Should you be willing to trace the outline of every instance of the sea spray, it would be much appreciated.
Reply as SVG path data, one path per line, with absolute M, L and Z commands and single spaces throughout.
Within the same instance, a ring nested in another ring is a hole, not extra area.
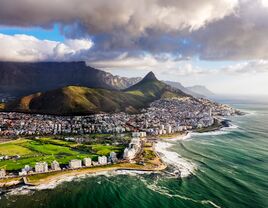
M 187 177 L 193 174 L 197 168 L 197 165 L 190 161 L 182 157 L 177 153 L 169 150 L 173 145 L 174 144 L 164 141 L 165 142 L 160 141 L 155 145 L 155 149 L 159 154 L 162 160 L 170 166 L 170 167 L 174 168 L 174 171 L 179 171 L 181 177 Z

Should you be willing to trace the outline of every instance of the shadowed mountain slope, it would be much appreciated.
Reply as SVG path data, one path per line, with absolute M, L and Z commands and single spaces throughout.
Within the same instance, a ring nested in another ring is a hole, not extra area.
M 155 100 L 163 98 L 178 97 L 184 97 L 188 95 L 179 90 L 175 89 L 156 79 L 155 75 L 151 71 L 138 83 L 123 91 L 109 90 L 108 89 L 92 88 L 77 86 L 69 86 L 46 92 L 29 95 L 10 103 L 5 106 L 5 110 L 10 111 L 15 111 L 35 113 L 43 113 L 64 115 L 83 114 L 89 114 L 105 112 L 120 112 L 122 111 L 130 113 L 137 113 L 142 108 L 146 107 Z

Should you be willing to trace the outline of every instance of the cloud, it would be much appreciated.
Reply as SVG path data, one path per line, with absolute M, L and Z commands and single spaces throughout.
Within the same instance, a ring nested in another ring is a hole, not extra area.
M 32 36 L 24 35 L 8 35 L 0 34 L 0 44 L 1 48 L 0 55 L 0 60 L 5 61 L 24 61 L 28 62 L 33 61 L 63 61 L 80 60 L 84 52 L 85 51 L 92 47 L 92 42 L 89 40 L 84 40 L 86 39 L 81 40 L 71 39 L 67 40 L 63 43 L 55 41 L 44 40 L 40 40 Z
M 267 1 L 261 0 L 252 1 L 248 0 L 240 0 L 239 8 L 237 9 L 235 14 L 231 15 L 216 22 L 211 23 L 206 27 L 201 29 L 197 32 L 192 33 L 191 36 L 195 43 L 200 44 L 199 51 L 193 48 L 192 51 L 200 56 L 200 59 L 213 60 L 245 60 L 268 59 L 268 41 L 267 37 L 268 31 L 268 12 Z
M 194 64 L 191 59 L 179 59 L 169 54 L 162 54 L 160 57 L 149 54 L 145 54 L 136 56 L 133 56 L 133 54 L 123 53 L 116 56 L 102 58 L 96 61 L 88 62 L 89 65 L 98 68 L 111 72 L 116 71 L 122 71 L 122 72 L 126 70 L 131 71 L 137 71 L 137 70 L 141 72 L 146 71 L 153 71 L 157 74 L 161 76 L 172 76 L 176 77 L 181 76 L 195 76 L 226 75 L 235 76 L 255 74 L 268 73 L 268 60 L 262 60 L 244 61 L 228 65 L 224 67 L 212 68 L 201 67 L 197 64 Z
M 59 0 L 55 1 L 49 0 L 45 1 L 27 0 L 0 0 L 0 25 L 26 27 L 40 26 L 44 28 L 52 27 L 55 23 L 60 25 L 61 31 L 68 39 L 92 39 L 94 46 L 90 50 L 77 53 L 78 49 L 75 45 L 70 46 L 67 42 L 52 47 L 59 61 L 61 56 L 66 61 L 69 53 L 72 59 L 86 60 L 90 63 L 103 63 L 115 58 L 113 65 L 121 55 L 127 53 L 128 59 L 134 63 L 136 58 L 147 59 L 149 54 L 159 60 L 161 56 L 165 57 L 168 52 L 171 56 L 178 59 L 186 59 L 190 57 L 198 57 L 204 60 L 231 60 L 242 61 L 249 60 L 268 60 L 268 41 L 267 37 L 268 31 L 268 5 L 267 0 L 198 0 L 194 1 L 184 0 L 135 0 L 110 0 Z M 43 47 L 35 46 L 32 51 L 28 49 L 22 52 L 27 60 L 41 59 L 45 56 L 53 60 L 54 56 L 47 55 Z M 47 47 L 51 48 L 51 43 L 46 43 Z M 84 44 L 77 42 L 78 46 Z
M 237 0 L 198 0 L 194 2 L 186 0 L 168 0 L 164 1 L 158 0 L 135 0 L 137 1 L 127 0 L 123 1 L 119 0 L 108 1 L 104 0 L 56 0 L 39 1 L 33 0 L 1 0 L 0 19 L 0 23 L 4 25 L 25 26 L 48 26 L 56 22 L 64 24 L 69 24 L 78 21 L 88 29 L 91 33 L 108 33 L 120 29 L 126 30 L 129 34 L 136 35 L 144 33 L 148 29 L 175 30 L 188 29 L 195 30 L 203 26 L 207 23 L 220 19 L 231 13 L 238 2 Z
M 249 74 L 264 73 L 268 73 L 268 61 L 266 60 L 257 60 L 253 61 L 249 61 L 236 64 L 228 66 L 229 67 L 223 68 L 219 71 L 221 72 L 221 71 L 228 74 Z
M 158 47 L 160 51 L 162 47 L 170 51 L 176 49 L 167 41 L 160 41 L 164 35 L 177 37 L 177 32 L 186 31 L 194 31 L 233 13 L 238 4 L 238 0 L 198 0 L 194 1 L 184 0 L 134 0 L 114 0 L 110 1 L 104 0 L 49 0 L 45 1 L 27 0 L 0 0 L 0 25 L 30 27 L 35 26 L 39 26 L 47 28 L 56 23 L 60 24 L 62 32 L 69 38 L 76 38 L 94 36 L 95 50 L 99 50 L 103 51 L 110 50 L 153 50 L 149 40 L 153 39 L 162 43 Z

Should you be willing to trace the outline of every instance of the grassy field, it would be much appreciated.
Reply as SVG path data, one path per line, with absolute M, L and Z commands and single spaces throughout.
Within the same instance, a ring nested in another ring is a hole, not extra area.
M 4 160 L 0 161 L 0 167 L 6 166 L 6 170 L 12 171 L 21 169 L 26 165 L 34 166 L 36 162 L 43 161 L 50 163 L 54 160 L 57 160 L 61 164 L 67 164 L 72 159 L 82 159 L 86 157 L 90 157 L 95 161 L 98 155 L 104 155 L 108 156 L 111 151 L 118 152 L 123 151 L 124 147 L 122 146 L 117 146 L 97 144 L 93 145 L 84 145 L 62 140 L 58 140 L 47 137 L 37 139 L 21 139 L 0 144 L 0 155 L 7 155 L 11 156 L 20 155 L 21 158 L 17 159 Z
M 6 155 L 10 156 L 19 155 L 30 155 L 35 154 L 32 151 L 27 148 L 24 147 L 16 144 L 10 143 L 2 143 L 4 144 L 0 144 L 0 155 Z
M 111 151 L 112 153 L 112 151 L 117 153 L 123 151 L 124 147 L 123 146 L 119 146 L 107 145 L 95 144 L 97 145 L 91 145 L 92 150 L 95 152 L 96 152 L 96 154 L 100 155 L 104 155 L 108 156 Z
M 144 151 L 142 155 L 145 160 L 145 161 L 150 160 L 152 160 L 156 158 L 156 156 L 153 150 L 149 149 L 144 149 Z

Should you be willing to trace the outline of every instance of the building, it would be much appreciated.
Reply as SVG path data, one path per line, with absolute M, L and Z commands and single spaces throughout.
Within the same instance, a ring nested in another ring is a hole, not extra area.
M 145 132 L 140 132 L 140 137 L 142 138 L 147 136 L 147 133 Z
M 20 173 L 19 171 L 19 176 L 23 176 L 27 175 L 27 170 L 26 172 L 23 168 Z
M 92 165 L 92 161 L 91 158 L 84 158 L 83 161 L 84 166 L 89 167 Z
M 28 165 L 25 165 L 24 169 L 27 173 L 28 172 L 32 171 L 32 167 Z
M 142 137 L 146 137 L 146 132 L 132 132 L 132 137 L 135 138 Z
M 99 156 L 98 159 L 98 163 L 101 165 L 106 165 L 107 163 L 107 157 L 105 156 Z
M 171 125 L 167 125 L 166 133 L 169 134 L 173 133 L 172 132 L 172 128 Z
M 4 178 L 6 175 L 6 171 L 3 169 L 1 169 L 0 172 L 0 178 Z
M 136 155 L 136 153 L 135 149 L 129 148 L 125 148 L 123 158 L 129 160 L 134 159 Z
M 110 159 L 112 163 L 117 163 L 118 161 L 117 154 L 114 152 L 110 152 Z
M 55 171 L 57 171 L 61 170 L 60 165 L 55 159 L 51 164 L 51 169 Z
M 131 143 L 130 141 L 129 147 L 124 150 L 124 159 L 128 159 L 129 160 L 134 159 L 139 151 L 140 151 L 141 147 L 141 139 L 139 138 L 132 138 Z
M 98 166 L 100 164 L 98 162 L 94 161 L 92 161 L 92 165 L 94 166 Z
M 132 132 L 132 136 L 133 138 L 140 137 L 140 132 Z
M 35 172 L 39 173 L 43 173 L 48 172 L 48 166 L 47 162 L 37 162 L 35 166 Z
M 82 161 L 77 159 L 74 159 L 69 162 L 69 166 L 71 169 L 75 169 L 83 167 L 82 166 Z

